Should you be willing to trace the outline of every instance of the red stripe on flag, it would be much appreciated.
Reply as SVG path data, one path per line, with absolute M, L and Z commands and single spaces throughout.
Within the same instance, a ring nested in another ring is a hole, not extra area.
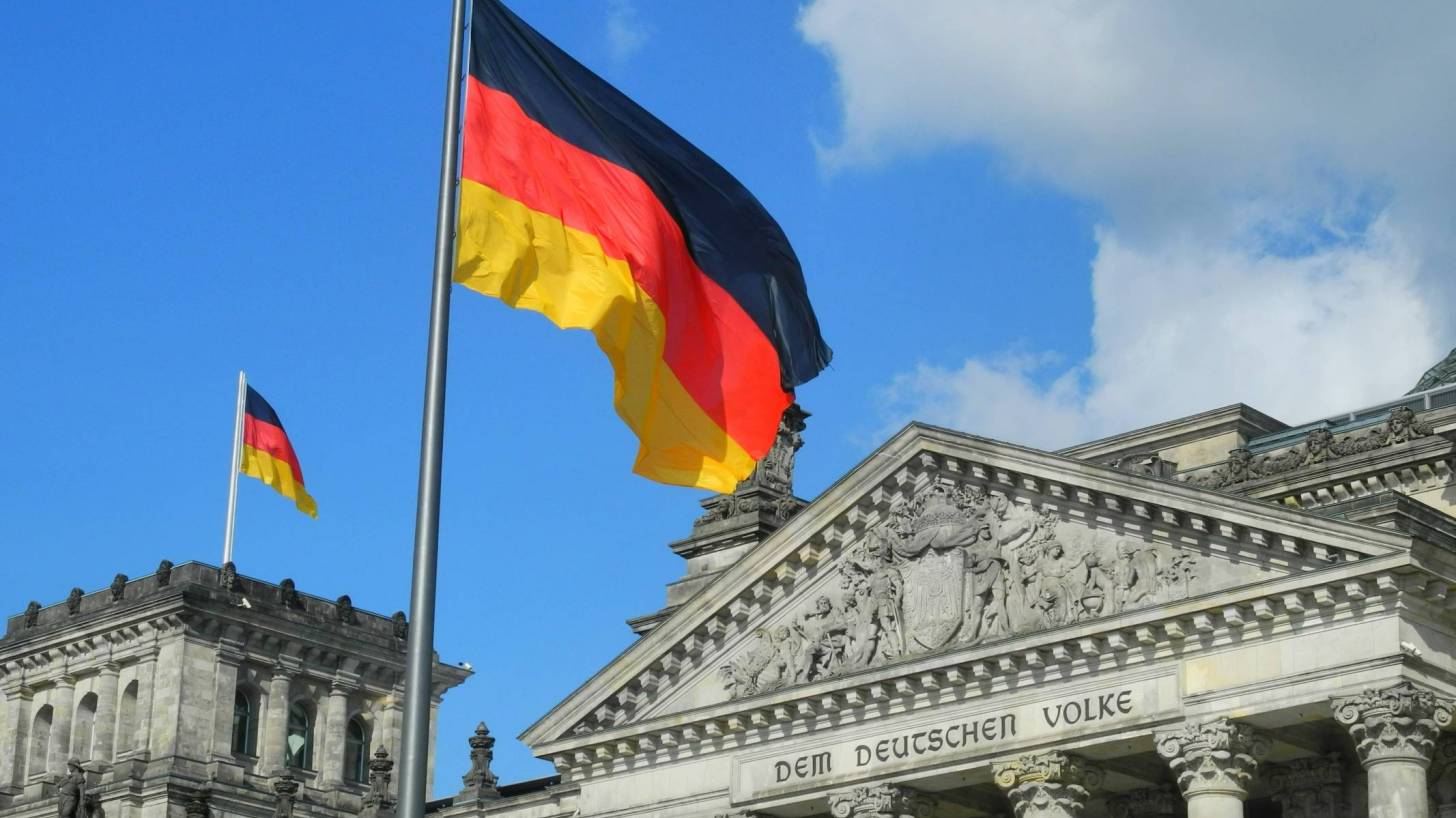
M 756 460 L 766 454 L 774 440 L 780 415 L 792 399 L 781 387 L 778 352 L 752 319 L 726 291 L 698 268 L 687 248 L 681 229 L 644 181 L 629 170 L 571 145 L 528 117 L 511 95 L 487 87 L 471 76 L 468 82 L 464 129 L 462 175 L 532 209 L 554 216 L 570 227 L 596 235 L 607 255 L 626 260 L 636 282 L 663 312 L 666 329 L 663 358 L 696 404 Z
M 301 486 L 305 483 L 298 459 L 285 432 L 282 428 L 258 419 L 248 414 L 244 418 L 244 430 L 243 441 L 245 445 L 250 446 L 259 451 L 266 452 L 275 459 L 288 464 L 293 474 L 294 481 Z

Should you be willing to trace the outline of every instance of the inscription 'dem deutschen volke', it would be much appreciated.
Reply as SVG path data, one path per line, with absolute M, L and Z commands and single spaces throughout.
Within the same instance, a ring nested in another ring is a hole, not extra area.
M 1158 684 L 1150 680 L 993 710 L 954 716 L 865 738 L 851 739 L 829 746 L 748 761 L 739 769 L 735 789 L 748 798 L 876 774 L 882 771 L 992 753 L 1017 744 L 1035 741 L 1057 734 L 1086 732 L 1115 727 L 1117 722 L 1137 719 L 1159 709 Z

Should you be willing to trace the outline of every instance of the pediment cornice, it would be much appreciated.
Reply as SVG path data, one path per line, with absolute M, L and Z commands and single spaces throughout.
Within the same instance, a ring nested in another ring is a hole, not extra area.
M 804 510 L 521 736 L 536 752 L 575 764 L 600 762 L 615 753 L 712 736 L 714 732 L 756 729 L 830 708 L 852 706 L 862 678 L 869 698 L 888 689 L 901 691 L 960 677 L 980 680 L 1050 664 L 1073 662 L 1093 651 L 1131 649 L 1207 628 L 1231 605 L 1230 621 L 1259 621 L 1282 610 L 1282 598 L 1229 602 L 1198 595 L 1171 608 L 1146 609 L 1049 633 L 1028 634 L 963 651 L 908 658 L 869 672 L 783 690 L 768 699 L 742 699 L 704 710 L 700 728 L 689 724 L 654 739 L 658 715 L 682 726 L 688 713 L 654 714 L 650 709 L 680 682 L 722 659 L 723 647 L 758 626 L 764 616 L 817 577 L 871 527 L 884 522 L 892 509 L 939 480 L 973 484 L 1082 521 L 1235 559 L 1279 565 L 1291 589 L 1315 582 L 1316 588 L 1293 591 L 1291 611 L 1308 604 L 1335 604 L 1341 593 L 1315 579 L 1340 572 L 1339 584 L 1374 570 L 1392 571 L 1408 562 L 1410 538 L 1397 533 L 1326 519 L 1248 499 L 1134 475 L 1055 455 L 928 426 L 912 425 L 889 441 Z M 1350 588 L 1358 598 L 1368 597 L 1377 584 L 1367 577 Z

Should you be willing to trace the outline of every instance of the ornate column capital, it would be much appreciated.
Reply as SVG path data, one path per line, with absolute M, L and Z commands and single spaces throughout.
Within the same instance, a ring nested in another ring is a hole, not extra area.
M 1337 818 L 1346 812 L 1343 783 L 1343 764 L 1337 755 L 1296 759 L 1283 765 L 1271 766 L 1266 772 L 1272 799 L 1281 807 L 1283 818 Z
M 1182 797 L 1174 787 L 1169 785 L 1131 790 L 1107 799 L 1107 814 L 1111 818 L 1173 818 L 1181 813 L 1183 801 Z
M 1442 727 L 1452 723 L 1453 703 L 1407 681 L 1403 683 L 1379 690 L 1368 689 L 1357 695 L 1332 699 L 1331 706 L 1336 720 L 1347 727 L 1356 745 L 1357 754 L 1364 767 L 1390 760 L 1412 761 L 1428 766 Z
M 1092 789 L 1100 785 L 1103 778 L 1102 770 L 1088 763 L 1078 756 L 1058 751 L 1023 755 L 1013 760 L 993 763 L 993 780 L 1006 792 L 1016 817 L 1077 816 L 1083 811 Z
M 1157 753 L 1167 760 L 1185 799 L 1205 793 L 1231 794 L 1241 800 L 1247 797 L 1247 788 L 1260 760 L 1268 751 L 1269 743 L 1251 727 L 1224 717 L 1210 722 L 1185 724 L 1181 729 L 1155 733 Z
M 892 784 L 877 784 L 828 794 L 829 811 L 833 818 L 928 818 L 933 813 L 935 805 L 934 799 L 908 787 Z

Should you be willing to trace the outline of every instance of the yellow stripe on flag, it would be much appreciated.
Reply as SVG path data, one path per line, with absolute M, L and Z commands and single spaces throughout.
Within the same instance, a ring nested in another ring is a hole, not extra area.
M 317 504 L 301 484 L 295 481 L 292 469 L 287 462 L 273 458 L 270 454 L 245 444 L 242 448 L 242 459 L 240 471 L 246 475 L 257 478 L 283 495 L 293 500 L 299 510 L 313 518 L 317 518 Z

